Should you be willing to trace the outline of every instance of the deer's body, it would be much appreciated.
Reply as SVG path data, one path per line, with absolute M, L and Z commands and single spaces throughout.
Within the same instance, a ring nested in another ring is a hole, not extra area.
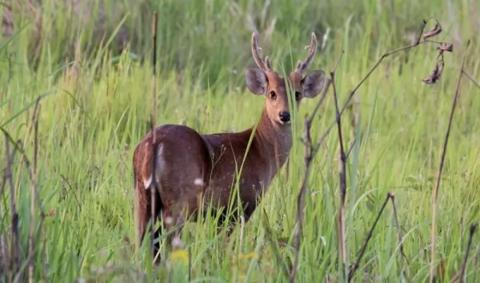
M 246 75 L 248 88 L 255 94 L 267 96 L 264 109 L 257 124 L 251 128 L 239 133 L 225 133 L 202 135 L 189 127 L 178 125 L 165 125 L 155 129 L 155 141 L 151 132 L 137 146 L 134 155 L 134 170 L 137 200 L 136 202 L 137 228 L 140 239 L 144 237 L 149 220 L 162 217 L 167 229 L 174 225 L 181 225 L 186 218 L 197 212 L 201 207 L 210 205 L 215 209 L 226 209 L 231 202 L 236 182 L 238 181 L 239 194 L 245 220 L 249 218 L 274 177 L 288 157 L 292 142 L 286 81 L 271 69 L 268 60 L 262 60 L 258 54 L 255 34 L 252 39 L 252 53 L 259 69 L 248 69 Z M 324 83 L 323 72 L 318 72 L 304 77 L 302 73 L 315 53 L 316 40 L 313 34 L 309 57 L 298 65 L 296 70 L 289 77 L 297 102 L 304 96 L 313 97 L 322 89 Z
M 152 164 L 156 161 L 156 181 L 161 197 L 162 210 L 169 211 L 172 217 L 185 212 L 180 210 L 188 208 L 189 215 L 197 211 L 200 205 L 206 204 L 212 204 L 214 208 L 226 208 L 229 202 L 233 185 L 237 179 L 237 173 L 241 173 L 238 178 L 240 199 L 245 210 L 245 217 L 248 218 L 254 210 L 258 200 L 270 183 L 280 167 L 286 162 L 291 145 L 291 129 L 287 127 L 274 127 L 264 113 L 256 128 L 251 128 L 240 133 L 201 135 L 189 127 L 174 125 L 166 125 L 156 129 L 157 155 L 152 154 L 151 134 L 147 135 L 139 145 L 134 155 L 134 168 L 142 168 L 135 172 L 138 192 L 141 196 L 141 208 L 149 206 L 150 194 L 147 188 L 152 184 Z M 148 222 L 150 209 L 144 209 L 145 213 L 143 222 Z M 144 234 L 145 224 L 140 232 Z M 184 149 L 179 153 L 178 148 Z

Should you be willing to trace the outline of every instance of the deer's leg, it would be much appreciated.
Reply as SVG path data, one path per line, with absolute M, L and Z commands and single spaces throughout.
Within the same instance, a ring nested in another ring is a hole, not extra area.
M 161 216 L 162 204 L 158 191 L 149 189 L 145 189 L 143 183 L 137 180 L 136 187 L 136 206 L 135 208 L 137 233 L 140 245 L 141 245 L 147 233 L 150 233 L 151 242 L 153 255 L 156 263 L 158 263 L 160 258 L 158 255 L 160 250 L 160 242 L 161 228 L 156 225 Z M 147 228 L 151 226 L 151 230 Z M 151 217 L 153 213 L 154 217 Z
M 164 209 L 162 213 L 164 228 L 167 234 L 167 244 L 169 247 L 178 248 L 182 246 L 181 235 L 186 216 L 186 213 L 180 210 L 172 209 Z
M 153 254 L 153 259 L 155 264 L 160 263 L 160 245 L 161 227 L 157 227 L 157 222 L 159 222 L 161 217 L 162 205 L 160 197 L 158 190 L 152 188 L 150 191 L 150 199 L 151 203 L 150 207 L 151 215 L 153 215 L 151 222 L 151 235 Z
M 181 238 L 182 231 L 186 220 L 191 217 L 195 218 L 203 202 L 203 195 L 200 193 L 195 194 L 193 193 L 182 200 L 175 203 L 171 206 L 162 210 L 162 215 L 164 227 L 165 231 L 168 233 L 167 242 L 170 247 L 174 248 L 181 248 L 183 245 Z M 192 188 L 191 192 L 194 190 Z
M 135 207 L 136 227 L 138 240 L 139 245 L 141 245 L 145 236 L 146 229 L 150 218 L 150 202 L 148 192 L 143 186 L 143 184 L 137 180 L 136 183 L 136 188 L 135 192 L 136 196 Z

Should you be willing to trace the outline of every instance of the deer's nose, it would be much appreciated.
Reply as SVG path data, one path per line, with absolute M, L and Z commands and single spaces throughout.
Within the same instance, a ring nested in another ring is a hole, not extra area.
M 279 113 L 280 120 L 285 123 L 290 121 L 290 113 L 286 111 L 283 111 Z

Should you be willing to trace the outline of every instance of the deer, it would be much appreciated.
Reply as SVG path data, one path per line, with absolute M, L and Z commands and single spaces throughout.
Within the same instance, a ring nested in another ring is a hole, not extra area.
M 317 37 L 312 33 L 307 56 L 304 60 L 299 61 L 286 80 L 273 70 L 268 57 L 262 58 L 258 44 L 258 35 L 254 32 L 251 39 L 251 53 L 256 66 L 245 70 L 246 87 L 255 95 L 264 96 L 264 107 L 257 124 L 253 127 L 240 132 L 232 133 L 200 134 L 195 130 L 183 125 L 162 125 L 149 132 L 137 146 L 134 152 L 133 161 L 135 193 L 136 228 L 140 246 L 144 238 L 148 225 L 163 220 L 163 228 L 168 231 L 175 227 L 181 227 L 187 218 L 195 215 L 203 206 L 208 205 L 215 209 L 227 210 L 233 197 L 239 197 L 242 209 L 240 213 L 244 220 L 248 221 L 275 176 L 287 160 L 292 144 L 291 117 L 289 107 L 288 86 L 294 94 L 295 103 L 299 104 L 303 98 L 312 98 L 318 95 L 324 88 L 328 80 L 322 70 L 316 70 L 305 74 L 317 51 Z M 160 228 L 151 235 L 157 239 L 160 235 Z M 158 253 L 158 243 L 154 247 L 154 255 Z M 236 181 L 238 193 L 233 194 Z

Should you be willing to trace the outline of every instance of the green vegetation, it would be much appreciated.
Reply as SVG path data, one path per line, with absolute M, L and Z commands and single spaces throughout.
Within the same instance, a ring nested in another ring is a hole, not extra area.
M 187 282 L 190 265 L 192 282 L 287 282 L 272 243 L 279 243 L 279 252 L 285 263 L 293 262 L 292 240 L 296 214 L 296 198 L 303 178 L 303 117 L 313 109 L 315 101 L 305 100 L 293 123 L 295 137 L 288 167 L 279 173 L 252 219 L 244 225 L 238 224 L 230 238 L 217 230 L 212 218 L 187 224 L 183 235 L 186 249 L 164 254 L 160 267 L 152 267 L 148 247 L 137 248 L 134 228 L 132 158 L 134 147 L 148 131 L 152 107 L 151 20 L 153 10 L 159 9 L 157 123 L 183 123 L 205 133 L 242 130 L 255 124 L 263 105 L 263 98 L 252 95 L 244 87 L 243 69 L 252 64 L 249 44 L 253 27 L 259 31 L 265 54 L 269 54 L 275 69 L 286 73 L 304 55 L 311 31 L 327 40 L 311 67 L 332 71 L 343 49 L 344 55 L 337 69 L 337 87 L 341 102 L 385 51 L 411 43 L 423 19 L 437 18 L 445 29 L 437 39 L 454 42 L 454 53 L 445 54 L 445 70 L 439 82 L 431 86 L 421 82 L 435 66 L 437 50 L 427 45 L 388 58 L 360 89 L 353 110 L 344 113 L 345 142 L 358 141 L 351 153 L 347 167 L 346 237 L 349 262 L 353 263 L 388 191 L 394 193 L 404 237 L 405 260 L 401 257 L 392 207 L 388 205 L 380 219 L 354 280 L 395 282 L 402 281 L 420 282 L 428 279 L 430 257 L 431 199 L 452 101 L 467 40 L 472 40 L 467 53 L 466 69 L 475 78 L 480 78 L 480 20 L 480 4 L 477 0 L 390 1 L 277 1 L 219 0 L 197 1 L 174 0 L 150 1 L 65 1 L 43 0 L 0 3 L 0 11 L 4 16 L 10 4 L 13 29 L 10 34 L 3 21 L 4 34 L 0 39 L 0 127 L 23 145 L 27 157 L 32 161 L 34 155 L 33 114 L 36 99 L 41 96 L 39 119 L 37 188 L 46 219 L 40 228 L 40 209 L 36 209 L 35 224 L 40 235 L 36 238 L 34 280 L 46 282 L 72 282 L 78 279 L 97 281 L 160 281 Z M 467 245 L 469 227 L 480 220 L 480 90 L 464 79 L 459 104 L 454 119 L 439 196 L 437 251 L 438 277 L 440 281 L 450 281 L 460 269 Z M 307 197 L 298 282 L 318 282 L 327 277 L 341 282 L 337 243 L 338 175 L 338 138 L 333 130 L 314 159 Z M 32 183 L 25 163 L 17 151 L 12 167 L 17 209 L 19 216 L 20 264 L 27 260 Z M 12 271 L 5 268 L 3 254 L 11 239 L 10 185 L 4 184 L 7 165 L 5 138 L 2 133 L 0 155 L 0 281 L 8 281 Z M 335 119 L 333 99 L 330 92 L 313 124 L 312 133 L 316 140 Z M 475 234 L 466 275 L 469 282 L 480 281 L 479 236 Z M 354 113 L 359 114 L 359 123 L 354 131 L 350 121 Z M 272 234 L 267 234 L 267 217 Z

